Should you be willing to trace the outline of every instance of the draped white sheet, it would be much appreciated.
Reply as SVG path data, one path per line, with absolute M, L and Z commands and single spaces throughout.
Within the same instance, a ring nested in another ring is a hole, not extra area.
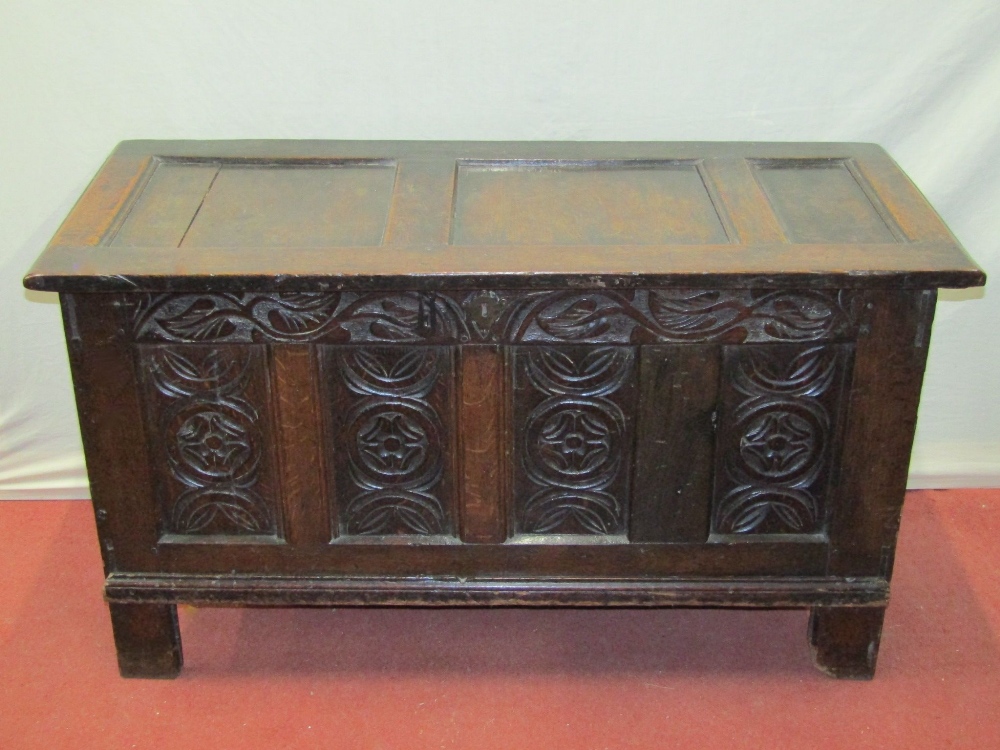
M 742 140 L 861 140 L 883 144 L 924 191 L 986 272 L 1000 270 L 1000 6 L 988 0 L 877 2 L 871 0 L 720 2 L 555 1 L 287 2 L 232 0 L 151 3 L 46 0 L 0 2 L 0 365 L 0 497 L 56 498 L 86 496 L 85 473 L 55 295 L 24 292 L 19 280 L 114 144 L 124 138 L 344 138 Z M 1000 483 L 1000 295 L 991 290 L 942 294 L 926 378 L 910 484 L 930 487 Z

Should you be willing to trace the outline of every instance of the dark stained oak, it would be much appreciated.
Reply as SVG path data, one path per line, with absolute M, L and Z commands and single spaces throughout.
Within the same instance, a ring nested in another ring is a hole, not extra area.
M 779 533 L 822 534 L 825 528 L 827 487 L 837 461 L 843 383 L 850 364 L 851 345 L 798 346 L 797 345 L 724 346 L 717 440 L 712 528 L 713 535 L 736 536 Z
M 183 664 L 183 658 L 177 616 L 176 606 L 172 604 L 109 602 L 109 608 L 117 652 L 120 673 L 122 677 L 161 678 L 174 678 L 179 674 Z
M 720 364 L 719 347 L 699 345 L 679 346 L 651 346 L 642 347 L 639 379 L 641 391 L 637 408 L 636 451 L 630 539 L 635 542 L 704 542 L 708 540 L 714 458 Z
M 588 537 L 612 540 L 625 537 L 627 531 L 633 446 L 636 385 L 636 347 L 585 346 L 563 347 L 521 346 L 512 348 L 514 474 L 513 499 L 510 519 L 517 542 L 536 543 L 552 535 L 572 535 L 578 542 Z
M 647 607 L 668 606 L 815 607 L 822 610 L 884 604 L 889 584 L 881 579 L 838 580 L 824 577 L 789 576 L 781 578 L 709 578 L 689 577 L 682 580 L 653 580 L 594 577 L 583 582 L 537 579 L 514 585 L 508 580 L 481 578 L 471 581 L 458 578 L 432 580 L 381 576 L 377 578 L 241 576 L 230 577 L 173 575 L 165 576 L 114 574 L 107 579 L 106 592 L 111 602 L 192 602 L 205 605 L 238 603 L 274 606 L 365 606 L 419 605 L 424 606 L 616 606 Z
M 136 353 L 143 383 L 150 456 L 158 501 L 160 538 L 173 541 L 194 536 L 257 536 L 274 539 L 282 537 L 282 515 L 278 504 L 277 477 L 273 446 L 266 436 L 272 435 L 265 347 L 202 346 L 188 345 L 138 346 Z
M 867 680 L 874 677 L 885 611 L 884 606 L 856 607 L 833 606 L 829 607 L 816 607 L 812 609 L 808 629 L 808 634 L 815 664 L 818 668 L 832 677 Z
M 917 414 L 936 298 L 936 290 L 912 291 L 893 290 L 880 295 L 868 294 L 864 306 L 867 314 L 859 334 L 844 437 L 844 457 L 830 521 L 834 541 L 830 554 L 830 570 L 841 575 L 881 575 L 890 578 Z M 889 434 L 896 438 L 888 442 L 883 438 Z
M 26 287 L 59 292 L 120 669 L 125 677 L 172 677 L 182 668 L 175 604 L 298 606 L 710 606 L 811 608 L 809 639 L 818 668 L 836 677 L 870 678 L 874 673 L 937 288 L 982 285 L 986 279 L 910 181 L 880 148 L 871 144 L 211 141 L 132 141 L 118 146 L 25 279 Z
M 454 391 L 455 373 L 453 351 L 446 347 L 330 347 L 323 347 L 323 372 L 329 396 L 326 402 L 332 438 L 322 449 L 331 469 L 338 501 L 339 537 L 358 541 L 398 536 L 402 539 L 453 538 L 457 531 L 456 504 Z

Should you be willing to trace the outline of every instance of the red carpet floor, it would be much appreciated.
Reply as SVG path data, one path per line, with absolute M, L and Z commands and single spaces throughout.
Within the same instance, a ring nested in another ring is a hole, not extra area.
M 805 640 L 805 611 L 266 610 L 181 609 L 186 668 L 177 681 L 125 681 L 118 678 L 89 504 L 81 502 L 5 502 L 0 511 L 0 748 L 386 748 L 790 748 L 1000 748 L 1000 490 L 911 492 L 904 515 L 893 591 L 876 679 L 871 683 L 834 681 L 813 670 Z

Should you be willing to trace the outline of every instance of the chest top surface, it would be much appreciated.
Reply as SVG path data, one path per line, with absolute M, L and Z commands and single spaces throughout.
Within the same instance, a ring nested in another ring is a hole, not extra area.
M 126 141 L 113 152 L 24 281 L 30 289 L 73 292 L 241 290 L 416 289 L 685 286 L 694 287 L 961 287 L 981 285 L 986 279 L 923 196 L 883 150 L 872 144 L 799 143 L 236 141 Z

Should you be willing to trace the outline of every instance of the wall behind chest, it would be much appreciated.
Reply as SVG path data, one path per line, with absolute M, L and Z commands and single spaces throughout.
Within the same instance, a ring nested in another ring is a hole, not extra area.
M 0 7 L 5 42 L 0 47 L 0 109 L 3 123 L 0 174 L 0 497 L 85 497 L 86 484 L 56 296 L 24 292 L 19 280 L 116 141 L 128 138 L 345 138 L 735 140 L 856 140 L 880 142 L 896 157 L 988 273 L 1000 270 L 992 207 L 1000 203 L 1000 148 L 997 143 L 1000 11 L 990 2 L 912 3 L 900 10 L 854 1 L 825 7 L 779 3 L 547 3 L 427 2 L 416 4 L 219 2 L 145 5 L 15 0 Z M 924 393 L 911 484 L 1000 483 L 1000 403 L 997 399 L 1000 298 L 988 290 L 941 295 Z

